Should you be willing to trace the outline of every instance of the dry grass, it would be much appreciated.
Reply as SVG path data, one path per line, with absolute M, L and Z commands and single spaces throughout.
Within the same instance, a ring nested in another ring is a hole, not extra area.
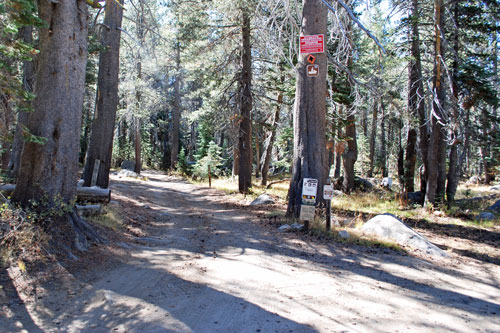
M 238 186 L 238 182 L 237 178 L 233 179 L 230 177 L 226 177 L 224 178 L 216 178 L 212 179 L 212 187 L 216 189 L 224 192 L 229 195 L 235 196 L 236 200 L 252 201 L 260 195 L 266 193 L 278 200 L 278 202 L 285 203 L 288 190 L 289 182 L 284 182 L 273 184 L 268 190 L 265 186 L 261 186 L 259 182 L 254 180 L 252 184 L 251 192 L 246 195 L 239 193 Z M 191 180 L 191 182 L 197 185 L 207 187 L 209 186 L 208 180 L 204 180 L 198 181 Z
M 101 214 L 97 216 L 93 216 L 85 218 L 93 223 L 112 230 L 115 231 L 124 230 L 125 225 L 121 216 L 116 207 L 110 205 L 103 207 Z

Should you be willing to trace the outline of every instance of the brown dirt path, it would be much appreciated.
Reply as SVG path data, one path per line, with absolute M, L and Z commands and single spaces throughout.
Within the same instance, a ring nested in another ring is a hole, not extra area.
M 15 332 L 262 332 L 497 332 L 500 325 L 500 267 L 490 263 L 460 260 L 455 256 L 445 261 L 435 262 L 387 251 L 311 241 L 296 234 L 279 234 L 276 230 L 259 222 L 255 211 L 225 204 L 223 196 L 216 191 L 197 187 L 181 180 L 156 173 L 148 173 L 149 181 L 113 178 L 113 195 L 124 213 L 135 213 L 136 222 L 147 233 L 135 239 L 116 264 L 98 272 L 89 280 L 76 276 L 66 285 L 48 287 L 37 303 L 12 302 L 8 308 L 7 320 L 0 318 L 0 331 Z M 11 278 L 17 273 L 13 270 L 9 272 Z

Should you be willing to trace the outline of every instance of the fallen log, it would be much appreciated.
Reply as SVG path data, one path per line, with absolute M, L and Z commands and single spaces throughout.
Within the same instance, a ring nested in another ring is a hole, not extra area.
M 291 181 L 291 178 L 284 178 L 286 179 L 282 179 L 270 182 L 266 187 L 266 189 L 270 189 L 272 186 L 273 185 L 289 181 Z
M 104 203 L 108 203 L 111 198 L 111 189 L 104 189 L 97 187 L 83 187 L 77 186 L 77 202 L 81 202 Z M 0 185 L 0 191 L 6 196 L 10 196 L 15 189 L 15 185 L 13 184 Z
M 101 213 L 101 205 L 76 205 L 77 210 L 80 216 L 86 217 L 90 216 L 94 216 L 102 214 Z

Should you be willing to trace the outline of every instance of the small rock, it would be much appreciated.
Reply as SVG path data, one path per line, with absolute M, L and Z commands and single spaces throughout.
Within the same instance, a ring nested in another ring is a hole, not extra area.
M 392 186 L 392 182 L 393 184 L 392 178 L 388 177 L 384 177 L 381 183 L 381 186 L 385 188 L 389 188 Z
M 493 186 L 489 189 L 492 191 L 500 191 L 500 185 L 496 185 L 494 186 Z
M 340 227 L 341 226 L 338 220 L 333 220 L 332 218 L 331 224 L 332 222 L 332 226 L 336 227 Z
M 77 186 L 82 187 L 84 183 L 84 179 L 80 179 L 77 183 Z
M 300 231 L 304 229 L 304 225 L 297 223 L 295 223 L 291 225 L 291 228 L 295 230 Z
M 436 212 L 435 210 L 433 214 L 436 216 L 441 217 L 445 214 L 441 211 L 437 210 Z
M 348 239 L 350 238 L 350 234 L 346 231 L 344 230 L 340 230 L 338 234 L 340 238 L 344 239 Z
M 491 221 L 495 219 L 495 215 L 493 213 L 489 212 L 482 212 L 477 216 L 477 220 L 482 221 Z
M 480 177 L 476 175 L 474 176 L 472 176 L 468 181 L 469 184 L 478 184 L 482 181 Z
M 126 170 L 134 171 L 135 167 L 135 162 L 127 160 L 124 160 L 121 165 L 121 169 Z
M 290 225 L 286 224 L 281 226 L 278 229 L 279 232 L 287 232 L 291 230 L 293 228 Z
M 488 208 L 488 210 L 490 210 L 500 214 L 500 200 L 497 201 L 497 202 Z
M 260 205 L 264 205 L 273 204 L 275 203 L 274 199 L 267 194 L 264 193 L 257 198 L 250 204 L 251 206 Z

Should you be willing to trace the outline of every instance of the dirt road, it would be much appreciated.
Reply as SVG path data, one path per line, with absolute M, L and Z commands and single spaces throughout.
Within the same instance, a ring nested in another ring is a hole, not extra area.
M 0 328 L 10 332 L 30 331 L 65 332 L 407 332 L 500 332 L 500 266 L 474 261 L 462 262 L 455 257 L 442 262 L 432 262 L 387 251 L 334 244 L 319 244 L 293 234 L 279 234 L 275 229 L 258 223 L 254 212 L 222 204 L 220 193 L 196 187 L 181 180 L 157 174 L 148 174 L 149 181 L 113 178 L 113 192 L 123 209 L 149 210 L 149 235 L 138 238 L 127 250 L 126 261 L 105 270 L 89 281 L 75 279 L 69 283 L 71 290 L 64 286 L 54 286 L 52 294 L 46 293 L 37 304 L 11 304 L 8 323 Z

